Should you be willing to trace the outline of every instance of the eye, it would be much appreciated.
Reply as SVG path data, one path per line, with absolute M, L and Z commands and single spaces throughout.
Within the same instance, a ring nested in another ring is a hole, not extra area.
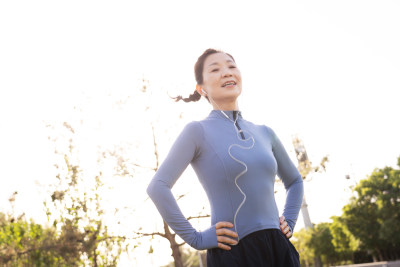
M 220 69 L 215 68 L 217 69 L 212 69 L 211 72 L 216 72 Z
M 228 68 L 234 69 L 232 68 L 236 68 L 237 67 L 233 65 Z

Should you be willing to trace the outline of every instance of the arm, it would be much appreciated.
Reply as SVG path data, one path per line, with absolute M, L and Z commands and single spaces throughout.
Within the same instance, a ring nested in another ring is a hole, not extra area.
M 278 165 L 278 176 L 280 177 L 284 184 L 287 194 L 286 200 L 283 213 L 284 218 L 289 226 L 292 233 L 294 229 L 298 216 L 301 206 L 303 197 L 304 190 L 303 185 L 303 180 L 299 172 L 289 157 L 284 147 L 272 129 L 270 129 L 272 141 L 272 149 Z
M 191 161 L 197 157 L 199 145 L 203 137 L 201 125 L 193 121 L 187 125 L 174 143 L 170 151 L 151 181 L 147 189 L 148 194 L 155 204 L 162 217 L 173 230 L 177 234 L 186 242 L 195 249 L 206 249 L 218 246 L 216 231 L 215 225 L 202 232 L 196 231 L 184 216 L 181 211 L 171 191 L 172 187 Z

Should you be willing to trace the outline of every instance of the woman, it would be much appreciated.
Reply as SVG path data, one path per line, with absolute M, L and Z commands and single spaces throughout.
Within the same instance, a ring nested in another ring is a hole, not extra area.
M 240 72 L 232 56 L 224 52 L 208 48 L 199 58 L 195 65 L 195 75 L 197 83 L 195 92 L 188 98 L 177 97 L 175 100 L 198 101 L 203 95 L 214 108 L 206 119 L 189 123 L 181 133 L 149 185 L 147 191 L 165 221 L 179 236 L 195 249 L 207 249 L 207 266 L 258 266 L 300 266 L 298 253 L 288 239 L 292 235 L 302 201 L 303 191 L 303 182 L 301 176 L 287 154 L 284 148 L 272 129 L 266 126 L 254 124 L 244 119 L 238 108 L 237 100 L 242 90 L 242 81 Z M 211 227 L 200 232 L 194 229 L 181 212 L 171 192 L 172 187 L 190 162 L 208 196 L 211 207 Z M 279 217 L 274 196 L 274 183 L 276 174 L 283 180 L 287 193 L 283 216 Z

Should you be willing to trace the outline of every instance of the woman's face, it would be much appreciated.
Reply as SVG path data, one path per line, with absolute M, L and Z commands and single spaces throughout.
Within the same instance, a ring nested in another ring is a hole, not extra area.
M 229 102 L 236 101 L 237 97 L 241 94 L 242 87 L 242 83 L 241 74 L 235 63 L 230 56 L 224 53 L 216 53 L 208 56 L 204 62 L 203 77 L 203 84 L 200 86 L 207 92 L 207 96 L 211 98 L 212 102 L 216 102 L 220 104 L 225 102 Z

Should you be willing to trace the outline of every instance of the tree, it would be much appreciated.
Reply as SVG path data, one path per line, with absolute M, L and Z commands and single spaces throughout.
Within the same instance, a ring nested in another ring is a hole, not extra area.
M 325 172 L 326 168 L 326 165 L 329 161 L 328 156 L 323 157 L 319 165 L 315 166 L 312 166 L 312 162 L 309 159 L 304 145 L 301 139 L 296 135 L 292 138 L 292 142 L 294 146 L 296 155 L 298 162 L 298 167 L 299 172 L 304 180 L 306 180 L 308 175 L 313 172 Z M 301 207 L 301 211 L 303 216 L 304 223 L 306 228 L 314 228 L 309 215 L 308 208 L 305 195 L 304 193 Z M 314 264 L 315 267 L 321 267 L 322 265 L 321 260 L 318 254 L 315 255 Z
M 356 196 L 353 196 L 349 204 L 344 207 L 342 219 L 347 228 L 360 242 L 361 249 L 369 251 L 377 260 L 392 260 L 400 258 L 400 170 L 390 167 L 386 167 L 382 169 L 375 169 L 368 178 L 359 182 L 354 189 Z M 398 159 L 398 165 L 400 168 L 400 156 Z
M 332 228 L 338 229 L 337 224 L 334 228 L 332 223 L 325 222 L 314 225 L 312 228 L 304 228 L 294 234 L 293 244 L 295 245 L 300 255 L 301 264 L 304 266 L 310 266 L 315 265 L 315 261 L 318 255 L 321 265 L 326 266 L 330 266 L 340 264 L 345 264 L 351 262 L 352 253 L 346 258 L 342 253 L 341 247 L 337 247 L 337 242 L 334 242 L 334 236 Z M 348 241 L 347 238 L 345 241 L 341 240 L 343 242 Z
M 312 228 L 302 228 L 294 233 L 293 237 L 291 241 L 296 248 L 300 256 L 300 260 L 301 266 L 305 266 L 308 267 L 313 265 L 314 264 L 314 260 L 315 258 L 314 253 L 309 244 L 311 239 L 311 236 Z
M 47 217 L 49 222 L 57 233 L 57 248 L 68 264 L 75 265 L 89 264 L 93 266 L 116 266 L 118 260 L 121 253 L 121 248 L 122 242 L 127 238 L 118 236 L 112 236 L 109 234 L 108 227 L 104 222 L 104 212 L 102 208 L 100 192 L 103 186 L 103 175 L 100 169 L 97 174 L 92 176 L 83 170 L 79 162 L 79 154 L 76 150 L 74 142 L 75 129 L 68 123 L 63 122 L 60 136 L 51 138 L 56 145 L 55 154 L 59 156 L 59 161 L 54 165 L 58 172 L 56 176 L 57 182 L 52 188 L 49 199 L 44 202 Z M 97 161 L 99 167 L 101 170 L 101 157 Z M 53 126 L 49 125 L 50 128 L 58 128 Z
M 186 244 L 185 242 L 179 243 L 176 239 L 176 234 L 172 232 L 167 223 L 163 221 L 163 232 L 148 232 L 136 231 L 137 236 L 138 238 L 151 236 L 152 237 L 156 237 L 156 236 L 164 238 L 168 240 L 172 252 L 171 256 L 175 259 L 174 260 L 175 267 L 185 267 L 184 262 L 181 250 L 181 247 Z M 158 170 L 160 162 L 158 147 L 158 142 L 156 134 L 156 130 L 155 121 L 151 120 L 150 123 L 151 135 L 153 146 L 153 159 L 154 165 L 153 167 L 143 166 L 139 163 L 134 163 L 135 166 L 144 168 L 149 169 L 154 173 Z M 149 87 L 149 84 L 147 80 L 143 79 L 142 82 L 143 82 L 141 92 L 149 96 L 148 102 L 145 108 L 146 111 L 150 111 L 153 105 L 152 100 L 152 92 Z M 186 219 L 191 220 L 197 218 L 207 218 L 211 216 L 200 211 L 196 216 L 190 216 Z M 180 195 L 177 200 L 179 200 L 186 195 Z M 123 163 L 127 160 L 122 160 Z M 152 253 L 152 248 L 150 250 Z
M 354 189 L 356 195 L 351 198 L 349 203 L 343 207 L 343 215 L 339 217 L 335 216 L 331 217 L 333 223 L 320 223 L 311 228 L 302 229 L 294 234 L 293 242 L 299 252 L 302 265 L 309 266 L 315 263 L 315 256 L 321 256 L 321 263 L 325 265 L 357 263 L 372 261 L 372 257 L 376 260 L 395 260 L 400 258 L 400 231 L 399 227 L 400 217 L 400 170 L 389 167 L 381 169 L 375 169 L 371 175 L 366 179 L 359 182 Z M 400 167 L 400 156 L 397 163 Z
M 42 225 L 34 223 L 33 220 L 29 221 L 25 219 L 24 213 L 17 216 L 12 212 L 11 214 L 5 214 L 0 212 L 0 264 L 3 266 L 26 266 L 30 265 L 39 266 L 67 266 L 67 261 L 63 259 L 57 245 L 58 244 L 57 235 L 55 229 L 51 227 L 43 227 Z M 14 203 L 17 193 L 16 191 L 9 200 L 11 205 Z
M 315 255 L 319 255 L 323 263 L 327 264 L 330 266 L 334 264 L 338 261 L 339 255 L 336 253 L 335 248 L 332 242 L 333 238 L 330 229 L 330 223 L 320 223 L 315 226 L 311 233 L 311 239 L 309 244 L 313 250 Z
M 183 249 L 181 253 L 182 255 L 183 266 L 186 267 L 206 267 L 206 253 L 204 252 L 196 251 L 192 249 L 186 248 L 188 249 Z M 175 262 L 170 262 L 169 264 L 162 266 L 165 267 L 170 267 Z M 201 263 L 200 261 L 201 258 Z
M 335 249 L 332 243 L 332 238 L 329 227 L 329 223 L 319 223 L 321 224 L 314 225 L 313 228 L 304 228 L 299 231 L 295 234 L 295 240 L 293 241 L 297 248 L 303 265 L 310 266 L 311 264 L 315 265 L 317 257 L 320 265 L 331 265 L 335 263 L 336 256 Z
M 330 217 L 334 221 L 330 225 L 330 229 L 332 236 L 332 243 L 334 246 L 339 260 L 344 264 L 352 262 L 354 263 L 355 259 L 354 255 L 358 249 L 359 243 L 347 228 L 343 221 L 341 217 L 335 216 Z
M 89 156 L 83 153 L 82 144 L 88 141 L 82 138 L 82 129 L 94 121 L 85 121 L 81 113 L 75 114 L 83 107 L 78 107 L 71 111 L 72 119 L 64 122 L 60 121 L 48 123 L 47 128 L 51 131 L 48 138 L 54 145 L 54 161 L 49 163 L 50 167 L 54 164 L 54 184 L 45 184 L 41 186 L 46 189 L 47 198 L 44 202 L 44 216 L 47 215 L 48 223 L 41 225 L 26 219 L 23 215 L 5 214 L 0 214 L 0 265 L 13 266 L 26 266 L 32 264 L 36 266 L 116 266 L 124 244 L 126 251 L 130 250 L 132 243 L 135 247 L 134 241 L 129 243 L 124 241 L 132 240 L 132 236 L 115 234 L 115 226 L 119 224 L 117 216 L 117 205 L 112 212 L 114 216 L 110 216 L 110 211 L 105 208 L 103 197 L 105 192 L 109 192 L 105 185 L 106 180 L 113 177 L 114 171 L 124 175 L 127 165 L 123 169 L 117 168 L 122 166 L 109 161 L 109 151 L 103 147 L 103 143 L 95 143 Z M 12 206 L 17 193 L 10 198 Z M 90 167 L 86 163 L 90 159 Z

